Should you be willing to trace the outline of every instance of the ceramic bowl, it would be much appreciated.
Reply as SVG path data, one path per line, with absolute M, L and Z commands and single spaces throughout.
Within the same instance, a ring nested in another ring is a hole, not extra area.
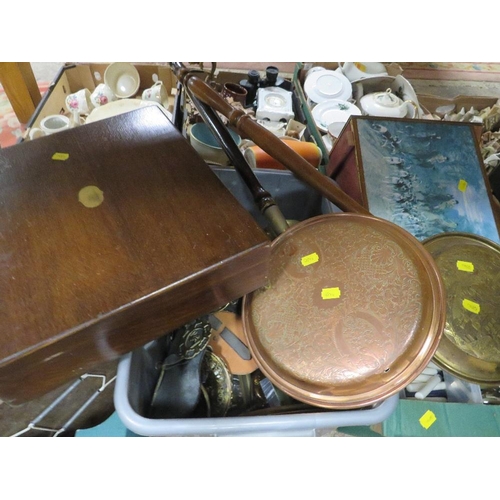
M 111 88 L 112 92 L 119 98 L 129 98 L 135 96 L 139 90 L 140 82 L 140 77 L 138 71 L 132 64 L 125 62 L 117 62 L 109 65 L 106 69 L 104 75 L 104 81 L 107 86 Z
M 209 163 L 213 163 L 225 166 L 229 165 L 230 161 L 214 135 L 205 123 L 201 122 L 193 125 L 189 131 L 189 136 L 190 142 L 193 147 L 204 160 Z M 238 134 L 231 130 L 229 132 L 235 141 L 236 145 L 239 147 L 241 143 L 241 138 Z

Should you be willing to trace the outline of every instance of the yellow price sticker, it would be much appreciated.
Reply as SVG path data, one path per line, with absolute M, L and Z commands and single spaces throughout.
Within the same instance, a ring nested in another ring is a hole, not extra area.
M 434 424 L 437 419 L 437 418 L 434 413 L 430 410 L 428 410 L 420 417 L 419 422 L 423 428 L 424 427 L 426 430 L 428 429 Z
M 301 258 L 301 265 L 305 267 L 318 262 L 319 260 L 319 255 L 316 253 L 312 253 L 310 254 L 305 256 Z
M 479 314 L 480 312 L 480 305 L 477 303 L 467 299 L 463 299 L 462 304 L 465 309 L 475 314 Z
M 458 270 L 471 273 L 474 272 L 474 267 L 473 263 L 465 261 L 460 261 L 459 259 L 456 263 L 457 268 Z
M 363 72 L 366 72 L 367 69 L 365 65 L 360 62 L 355 62 L 354 64 L 356 68 Z
M 56 152 L 52 157 L 53 160 L 64 161 L 68 159 L 69 158 L 69 154 L 68 153 L 64 153 Z
M 340 298 L 341 294 L 341 291 L 339 287 L 333 287 L 329 288 L 323 288 L 321 292 L 321 296 L 323 300 L 336 299 Z
M 458 184 L 458 188 L 461 192 L 465 192 L 467 188 L 468 184 L 466 180 L 460 179 L 459 183 Z

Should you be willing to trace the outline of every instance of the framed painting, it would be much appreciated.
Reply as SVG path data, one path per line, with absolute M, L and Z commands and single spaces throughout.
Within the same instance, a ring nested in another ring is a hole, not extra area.
M 364 117 L 352 117 L 333 148 L 327 171 L 346 192 L 369 209 L 372 214 L 402 226 L 420 240 L 445 232 L 462 232 L 476 234 L 499 243 L 498 221 L 493 210 L 491 190 L 484 168 L 478 144 L 479 126 L 468 123 Z

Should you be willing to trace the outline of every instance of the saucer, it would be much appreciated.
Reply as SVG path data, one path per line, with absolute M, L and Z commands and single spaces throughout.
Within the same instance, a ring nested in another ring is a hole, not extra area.
M 306 79 L 304 85 L 304 89 L 307 96 L 313 103 L 320 103 L 329 99 L 349 100 L 352 96 L 352 86 L 350 81 L 341 73 L 337 71 L 326 70 L 312 72 Z
M 91 112 L 87 118 L 85 123 L 90 123 L 115 116 L 124 113 L 146 106 L 161 106 L 160 104 L 154 101 L 146 101 L 139 99 L 127 99 L 127 98 L 112 102 L 94 109 Z
M 335 122 L 346 123 L 351 115 L 362 115 L 361 110 L 353 104 L 347 101 L 336 99 L 329 99 L 318 104 L 313 108 L 312 113 L 313 118 L 319 130 L 324 133 L 328 132 L 328 127 L 330 124 Z

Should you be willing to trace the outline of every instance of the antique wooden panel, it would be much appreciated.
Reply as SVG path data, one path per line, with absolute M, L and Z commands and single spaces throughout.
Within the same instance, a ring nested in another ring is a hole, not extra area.
M 208 313 L 265 284 L 270 243 L 264 233 L 197 154 L 157 106 L 142 109 L 0 150 L 0 398 L 15 403 L 35 398 L 76 377 L 97 363 L 113 359 L 203 314 Z

